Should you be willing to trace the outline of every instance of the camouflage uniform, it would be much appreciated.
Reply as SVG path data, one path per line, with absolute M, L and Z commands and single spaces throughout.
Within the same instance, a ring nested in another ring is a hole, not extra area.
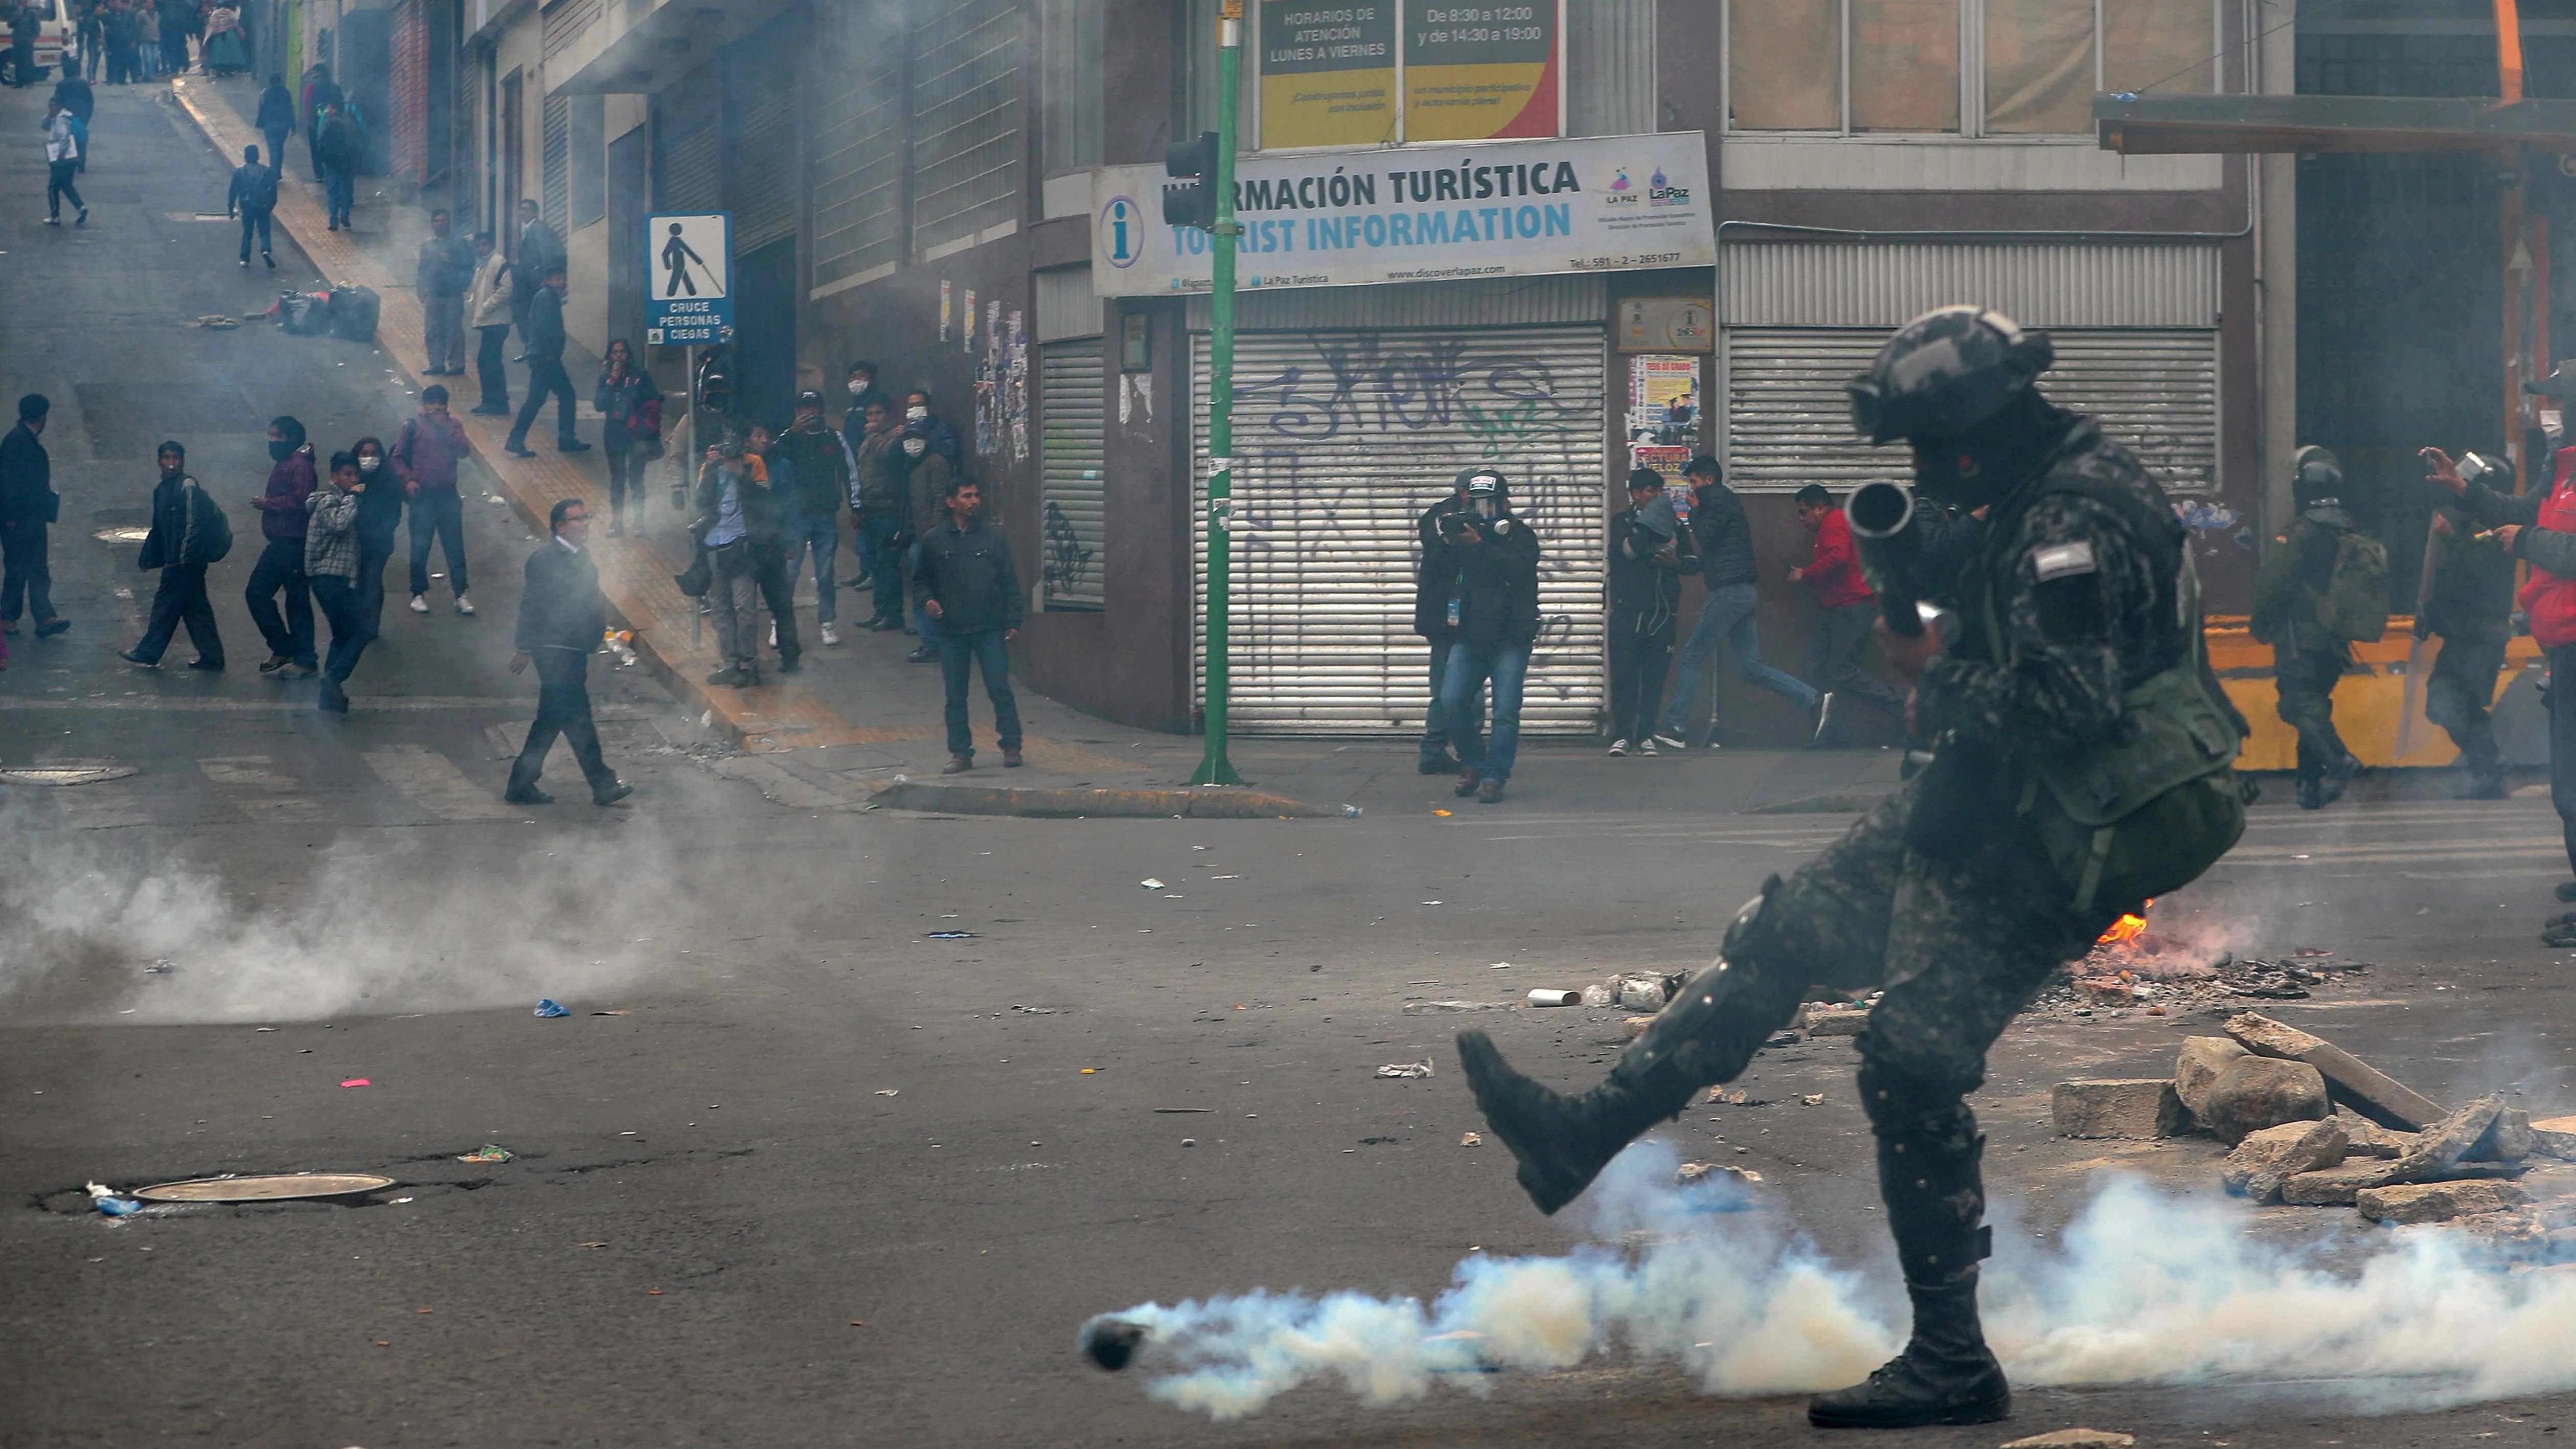
M 2471 793 L 2501 795 L 2503 768 L 2490 714 L 2511 633 L 2510 615 L 2514 605 L 2514 559 L 2501 548 L 2469 537 L 2478 526 L 2462 508 L 2440 509 L 2451 523 L 2451 535 L 2436 542 L 2437 557 L 2430 594 L 2419 607 L 2415 633 L 2419 640 L 2438 634 L 2443 642 L 2424 692 L 2427 719 L 2447 731 L 2461 751 L 2461 764 L 2471 777 Z
M 2307 508 L 2274 545 L 2295 554 L 2295 565 L 2276 576 L 2275 587 L 2257 600 L 2251 626 L 2255 638 L 2272 644 L 2279 717 L 2297 732 L 2297 779 L 2313 791 L 2317 782 L 2351 772 L 2359 764 L 2334 727 L 2332 693 L 2352 662 L 2351 642 L 2330 633 L 2320 621 L 2313 600 L 2331 589 L 2341 534 L 2359 527 L 2339 506 L 2331 503 Z

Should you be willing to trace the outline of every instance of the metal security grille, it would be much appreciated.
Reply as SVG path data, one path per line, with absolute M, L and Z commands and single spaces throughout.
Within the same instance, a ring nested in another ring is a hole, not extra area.
M 1104 607 L 1105 529 L 1104 366 L 1101 338 L 1045 343 L 1040 353 L 1040 456 L 1043 545 L 1041 573 L 1043 607 L 1056 610 L 1096 610 Z
M 1655 7 L 1653 0 L 1569 0 L 1565 7 L 1567 135 L 1630 135 L 1655 131 L 1654 103 L 1658 93 L 1656 80 Z
M 928 13 L 908 28 L 911 127 L 914 181 L 912 244 L 915 254 L 932 254 L 1009 234 L 1018 222 L 1023 192 L 1020 90 L 1022 10 L 1013 0 L 952 0 L 921 8 Z
M 725 98 L 726 206 L 733 214 L 734 246 L 740 256 L 795 232 L 800 198 L 796 187 L 778 184 L 779 176 L 795 176 L 797 92 L 792 69 L 781 68 L 780 56 L 793 53 L 797 40 L 792 13 L 728 47 L 724 60 Z
M 1418 514 L 1452 489 L 1459 468 L 1490 461 L 1508 477 L 1515 509 L 1541 537 L 1541 632 L 1524 693 L 1523 732 L 1558 735 L 1595 733 L 1606 703 L 1603 581 L 1606 565 L 1605 336 L 1600 328 L 1244 333 L 1237 342 L 1231 638 L 1232 725 L 1253 732 L 1353 733 L 1420 728 L 1426 708 L 1428 644 L 1413 632 Z M 1196 654 L 1203 693 L 1207 452 L 1203 431 L 1193 441 Z M 1192 419 L 1204 419 L 1208 405 L 1208 336 L 1194 337 Z
M 569 97 L 557 96 L 546 100 L 542 115 L 542 174 L 544 219 L 559 237 L 567 236 L 569 228 L 569 185 L 568 168 L 571 107 Z
M 603 12 L 604 0 L 559 0 L 544 12 L 542 24 L 542 48 L 544 60 L 551 61 L 594 23 Z
M 904 111 L 900 48 L 886 42 L 898 27 L 882 4 L 850 3 L 827 8 L 820 22 L 827 27 L 811 54 L 817 112 L 811 132 L 812 286 L 817 294 L 891 272 L 903 253 L 902 174 Z
M 722 185 L 718 119 L 720 99 L 714 89 L 712 69 L 703 67 L 674 89 L 667 103 L 655 108 L 656 144 L 654 206 L 663 211 L 711 211 L 719 209 Z
M 1882 329 L 1729 328 L 1724 335 L 1727 480 L 1742 492 L 1785 492 L 1815 482 L 1840 494 L 1865 481 L 1907 479 L 1911 472 L 1904 447 L 1865 447 L 1852 431 L 1846 381 L 1866 368 L 1888 335 Z M 2134 451 L 2173 496 L 2215 495 L 2218 382 L 2216 330 L 2051 329 L 2057 360 L 2041 385 L 2058 404 L 2099 418 L 2109 436 Z

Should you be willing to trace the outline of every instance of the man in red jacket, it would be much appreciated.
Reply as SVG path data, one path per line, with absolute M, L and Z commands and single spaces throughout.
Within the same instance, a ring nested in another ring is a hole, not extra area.
M 1798 521 L 1816 536 L 1811 563 L 1790 571 L 1790 578 L 1813 589 L 1822 615 L 1808 651 L 1806 680 L 1820 690 L 1812 746 L 1823 747 L 1838 742 L 1836 705 L 1843 696 L 1855 696 L 1901 718 L 1903 697 L 1864 670 L 1879 609 L 1859 563 L 1848 519 L 1825 488 L 1811 483 L 1799 491 L 1795 498 Z

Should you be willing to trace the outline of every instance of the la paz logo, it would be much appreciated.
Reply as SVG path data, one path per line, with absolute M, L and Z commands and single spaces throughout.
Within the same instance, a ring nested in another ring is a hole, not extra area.
M 1144 230 L 1142 212 L 1132 198 L 1119 195 L 1103 206 L 1099 221 L 1103 251 L 1112 266 L 1121 269 L 1132 266 L 1142 256 Z
M 1670 206 L 1685 206 L 1691 203 L 1691 192 L 1688 187 L 1671 184 L 1658 166 L 1650 179 L 1648 196 L 1650 205 L 1659 207 Z
M 1603 203 L 1608 206 L 1629 206 L 1638 203 L 1643 197 L 1630 179 L 1626 168 L 1622 166 L 1615 169 L 1615 177 L 1603 198 Z

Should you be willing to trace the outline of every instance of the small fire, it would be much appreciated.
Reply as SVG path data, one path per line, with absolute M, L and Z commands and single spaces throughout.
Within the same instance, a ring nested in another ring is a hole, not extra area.
M 2147 921 L 2142 915 L 2124 914 L 2097 939 L 2096 948 L 2111 946 L 2131 941 L 2141 936 L 2147 928 Z

